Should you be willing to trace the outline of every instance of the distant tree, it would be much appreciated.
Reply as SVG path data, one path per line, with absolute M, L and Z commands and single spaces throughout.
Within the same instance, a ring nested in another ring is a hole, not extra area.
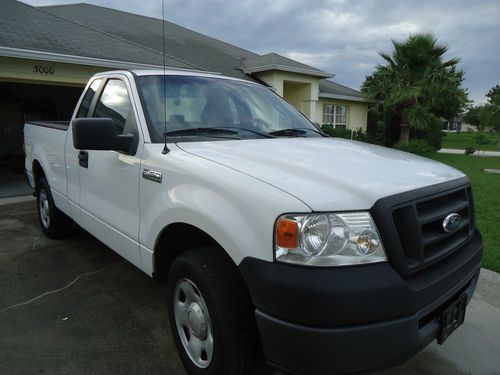
M 488 102 L 485 106 L 484 114 L 484 118 L 485 126 L 497 130 L 495 131 L 500 131 L 500 85 L 496 84 L 486 95 L 488 98 Z
M 471 106 L 464 115 L 463 117 L 463 121 L 468 124 L 475 126 L 479 128 L 481 124 L 481 113 L 483 106 Z
M 477 125 L 480 130 L 491 129 L 498 131 L 500 131 L 500 85 L 496 85 L 490 89 L 486 95 L 487 99 L 487 103 L 479 106 L 471 107 L 464 117 L 464 121 L 473 125 Z
M 437 39 L 431 34 L 413 34 L 403 42 L 392 40 L 394 49 L 391 55 L 380 52 L 380 56 L 385 60 L 385 65 L 378 65 L 374 73 L 367 77 L 362 86 L 363 93 L 370 98 L 383 101 L 383 112 L 392 113 L 394 118 L 399 118 L 399 143 L 408 143 L 410 128 L 428 128 L 439 123 L 438 117 L 450 118 L 459 114 L 468 102 L 467 93 L 462 86 L 464 72 L 457 69 L 458 59 L 443 60 L 443 56 L 449 48 L 443 44 L 438 44 Z
M 481 123 L 484 124 L 483 129 L 491 129 L 496 131 L 500 131 L 500 99 L 497 103 L 493 104 L 489 104 L 485 105 L 483 111 L 481 112 L 482 116 L 481 119 Z
M 486 96 L 488 99 L 488 103 L 491 104 L 492 104 L 493 101 L 498 102 L 498 98 L 500 98 L 500 85 L 496 84 L 493 88 L 492 87 L 489 91 L 486 95 Z

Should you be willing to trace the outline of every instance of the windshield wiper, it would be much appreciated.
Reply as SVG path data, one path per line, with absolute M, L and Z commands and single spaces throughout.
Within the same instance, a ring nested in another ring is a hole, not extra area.
M 283 129 L 275 131 L 269 132 L 268 134 L 275 136 L 301 136 L 307 133 L 306 132 L 306 131 L 310 131 L 318 134 L 322 136 L 324 136 L 324 134 L 317 130 L 309 128 L 286 128 L 288 129 Z
M 191 128 L 175 130 L 166 132 L 165 135 L 173 135 L 171 136 L 180 135 L 188 135 L 209 134 L 222 134 L 235 135 L 239 133 L 233 130 L 220 128 L 216 127 L 199 127 L 197 128 Z
M 234 127 L 230 126 L 232 127 L 218 127 L 215 129 L 235 129 L 250 132 L 257 135 L 268 138 L 275 138 L 275 136 L 270 133 L 268 133 L 262 132 L 247 128 L 241 127 Z
M 269 132 L 268 134 L 275 136 L 300 136 L 306 134 L 306 131 L 305 131 L 301 129 L 293 128 L 289 128 L 287 129 L 283 129 L 275 131 Z
M 236 135 L 241 131 L 245 131 L 253 133 L 266 138 L 275 138 L 273 135 L 266 133 L 246 128 L 240 127 L 199 127 L 193 128 L 181 129 L 167 132 L 166 135 L 186 135 L 209 134 L 221 134 Z
M 330 137 L 327 134 L 320 130 L 316 128 L 299 128 L 301 129 L 308 130 L 318 134 L 322 136 L 323 137 Z

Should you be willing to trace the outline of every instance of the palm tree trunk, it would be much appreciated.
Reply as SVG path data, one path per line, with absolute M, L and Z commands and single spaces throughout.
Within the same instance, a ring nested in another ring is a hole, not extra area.
M 407 144 L 409 143 L 409 139 L 410 125 L 407 123 L 401 123 L 400 126 L 400 133 L 399 144 Z

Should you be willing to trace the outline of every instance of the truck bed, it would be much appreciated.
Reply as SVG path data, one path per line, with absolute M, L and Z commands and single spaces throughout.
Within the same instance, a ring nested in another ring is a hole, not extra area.
M 67 176 L 65 165 L 65 147 L 67 132 L 69 125 L 69 121 L 65 122 L 61 121 L 27 121 L 24 127 L 25 151 L 26 155 L 25 162 L 26 173 L 31 186 L 34 187 L 34 178 L 33 163 L 36 159 L 43 166 L 45 175 L 50 184 L 51 190 L 56 204 L 61 210 L 66 210 Z
M 70 121 L 27 121 L 26 124 L 38 126 L 55 129 L 67 131 L 68 127 L 69 127 Z

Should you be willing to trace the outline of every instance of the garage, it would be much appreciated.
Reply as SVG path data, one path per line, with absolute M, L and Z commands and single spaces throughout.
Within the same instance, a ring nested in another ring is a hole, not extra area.
M 69 58 L 39 51 L 22 51 L 0 47 L 0 198 L 30 194 L 31 190 L 24 176 L 23 131 L 25 121 L 66 121 L 70 119 L 76 104 L 89 78 L 97 72 L 111 69 L 111 67 L 91 65 L 78 64 L 83 58 Z
M 30 190 L 25 181 L 23 173 L 23 126 L 25 121 L 42 120 L 69 120 L 79 97 L 89 78 L 98 72 L 117 69 L 141 69 L 156 67 L 162 60 L 159 53 L 110 35 L 103 33 L 62 17 L 53 15 L 44 10 L 13 0 L 3 0 L 2 5 L 2 15 L 0 21 L 0 197 L 29 194 Z M 176 64 L 174 60 L 170 65 L 182 67 L 182 63 Z
M 26 51 L 4 48 L 0 47 L 0 198 L 12 196 L 30 194 L 31 191 L 24 178 L 23 149 L 23 126 L 26 121 L 68 121 L 71 117 L 81 93 L 90 77 L 99 72 L 115 69 L 145 67 L 82 57 L 57 55 L 40 51 Z
M 23 143 L 23 126 L 26 121 L 41 120 L 66 120 L 70 118 L 83 87 L 61 86 L 42 84 L 7 82 L 0 82 L 0 197 L 29 194 L 30 190 L 26 184 L 23 173 L 24 168 Z

